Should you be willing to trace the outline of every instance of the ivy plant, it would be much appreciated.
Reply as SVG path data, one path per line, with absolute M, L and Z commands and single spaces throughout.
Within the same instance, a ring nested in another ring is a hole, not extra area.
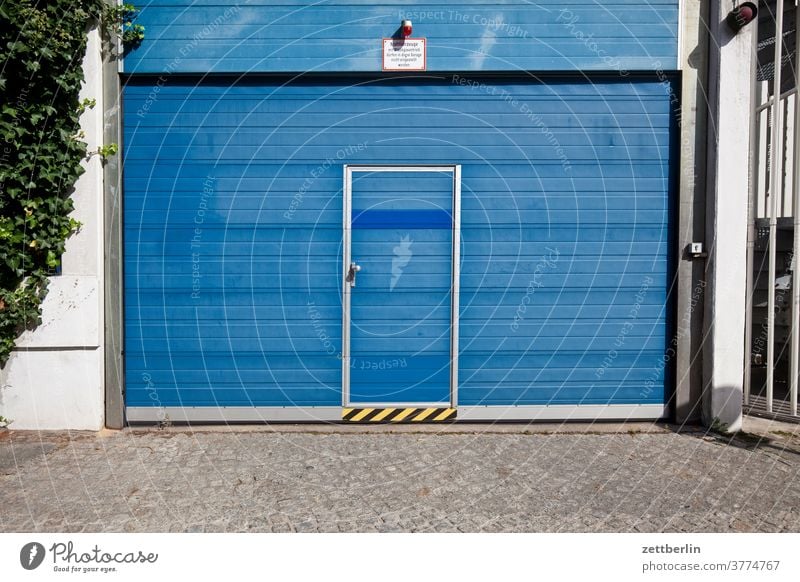
M 134 48 L 144 39 L 145 27 L 135 21 L 139 11 L 135 6 L 126 3 L 116 6 L 110 6 L 105 9 L 104 16 L 104 21 L 106 24 L 106 33 L 112 28 L 115 35 L 122 39 L 123 44 L 127 49 Z
M 82 161 L 87 158 L 87 146 L 80 131 L 79 116 L 96 103 L 94 99 L 78 99 L 83 79 L 82 59 L 86 51 L 88 28 L 100 24 L 105 31 L 123 35 L 134 28 L 135 9 L 131 6 L 115 7 L 102 0 L 11 0 L 0 3 L 0 367 L 6 362 L 20 333 L 40 323 L 42 301 L 47 293 L 48 277 L 59 268 L 67 239 L 79 229 L 79 223 L 70 216 L 74 204 L 70 196 L 77 178 L 83 173 Z M 95 152 L 103 157 L 117 153 L 116 144 L 110 144 Z M 141 40 L 141 29 L 130 38 Z

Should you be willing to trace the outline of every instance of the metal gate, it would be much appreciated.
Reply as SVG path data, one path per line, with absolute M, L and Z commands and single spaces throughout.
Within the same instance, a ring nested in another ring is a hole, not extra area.
M 748 307 L 745 331 L 746 350 L 744 404 L 748 413 L 798 421 L 798 383 L 800 379 L 800 287 L 797 283 L 797 258 L 800 251 L 800 151 L 797 128 L 800 124 L 800 109 L 798 105 L 796 71 L 798 60 L 796 33 L 799 13 L 794 3 L 774 0 L 765 4 L 759 13 L 758 29 L 758 63 L 752 124 L 748 250 Z
M 151 98 L 158 80 L 133 77 L 125 85 L 125 349 L 127 418 L 133 421 L 342 420 L 344 404 L 428 406 L 418 416 L 448 419 L 457 404 L 459 420 L 661 418 L 666 414 L 672 380 L 666 349 L 669 335 L 675 124 L 666 82 L 653 74 L 586 78 L 568 75 L 534 79 L 527 75 L 465 77 L 437 73 L 410 77 L 310 76 L 288 82 L 270 78 L 172 78 Z

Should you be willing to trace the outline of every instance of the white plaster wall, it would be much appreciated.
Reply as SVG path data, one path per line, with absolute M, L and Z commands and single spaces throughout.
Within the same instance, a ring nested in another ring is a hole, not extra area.
M 741 430 L 745 351 L 744 340 L 746 297 L 746 258 L 750 121 L 755 25 L 749 25 L 733 37 L 723 20 L 731 5 L 723 0 L 715 0 L 711 18 L 715 57 L 710 71 L 714 94 L 709 122 L 709 233 L 708 285 L 706 301 L 704 360 L 704 422 L 710 425 L 717 421 L 732 431 Z
M 12 420 L 11 429 L 53 429 L 100 430 L 104 424 L 103 285 L 103 173 L 100 156 L 93 156 L 83 164 L 87 171 L 77 180 L 73 197 L 75 208 L 72 216 L 82 223 L 82 229 L 67 242 L 67 250 L 62 259 L 62 275 L 51 279 L 49 294 L 43 304 L 43 323 L 34 330 L 25 332 L 18 341 L 18 347 L 0 373 L 0 415 Z M 96 151 L 103 138 L 102 61 L 100 36 L 96 29 L 89 32 L 87 52 L 83 62 L 85 81 L 80 96 L 98 100 L 96 106 L 82 114 L 81 123 L 89 151 Z

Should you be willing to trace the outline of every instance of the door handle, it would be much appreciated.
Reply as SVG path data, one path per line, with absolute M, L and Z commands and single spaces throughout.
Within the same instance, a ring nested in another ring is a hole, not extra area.
M 350 282 L 350 287 L 356 287 L 356 274 L 361 270 L 361 266 L 354 262 L 351 262 L 347 276 L 346 281 Z
M 350 283 L 351 288 L 356 286 L 356 274 L 361 270 L 361 266 L 354 262 L 353 261 L 350 265 L 348 273 L 346 279 Z

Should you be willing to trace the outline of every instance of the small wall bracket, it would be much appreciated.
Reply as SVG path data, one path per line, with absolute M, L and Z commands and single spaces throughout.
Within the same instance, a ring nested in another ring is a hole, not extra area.
M 702 242 L 692 242 L 687 245 L 686 250 L 686 254 L 689 259 L 704 258 L 708 257 L 708 253 L 704 251 L 704 246 Z

